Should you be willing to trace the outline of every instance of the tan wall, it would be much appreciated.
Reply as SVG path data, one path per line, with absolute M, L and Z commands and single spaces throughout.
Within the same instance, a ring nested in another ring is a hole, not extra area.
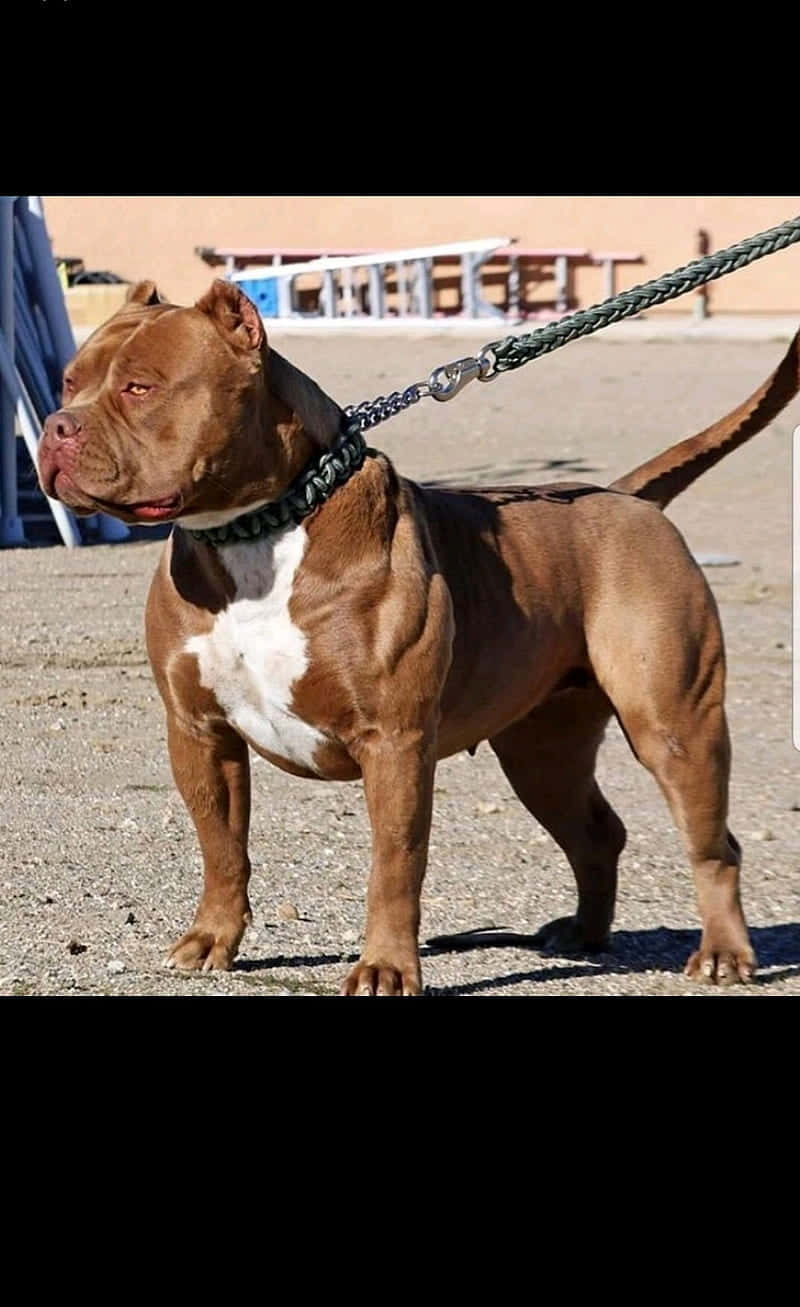
M 390 248 L 493 236 L 517 236 L 523 245 L 622 250 L 644 254 L 645 265 L 619 269 L 618 290 L 683 265 L 696 256 L 696 231 L 703 226 L 710 232 L 712 250 L 721 248 L 800 213 L 800 196 L 683 197 L 501 196 L 222 196 L 214 197 L 44 196 L 45 215 L 56 255 L 83 257 L 89 270 L 109 270 L 132 280 L 153 276 L 165 294 L 179 303 L 190 303 L 204 291 L 214 273 L 194 254 L 195 246 L 285 246 Z M 709 290 L 712 313 L 790 313 L 800 311 L 800 244 L 714 283 Z M 575 289 L 583 307 L 604 298 L 602 274 L 596 269 L 580 269 Z M 659 311 L 687 312 L 689 296 Z

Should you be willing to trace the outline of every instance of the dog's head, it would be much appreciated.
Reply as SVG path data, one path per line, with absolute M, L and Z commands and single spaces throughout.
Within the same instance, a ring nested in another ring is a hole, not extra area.
M 105 511 L 129 523 L 153 524 L 180 519 L 190 525 L 210 525 L 278 496 L 295 470 L 294 463 L 309 456 L 306 446 L 292 453 L 292 409 L 270 391 L 268 345 L 258 309 L 236 285 L 218 279 L 191 309 L 164 303 L 151 280 L 134 285 L 124 306 L 87 340 L 63 373 L 63 408 L 47 417 L 38 451 L 38 472 L 43 490 L 81 516 Z

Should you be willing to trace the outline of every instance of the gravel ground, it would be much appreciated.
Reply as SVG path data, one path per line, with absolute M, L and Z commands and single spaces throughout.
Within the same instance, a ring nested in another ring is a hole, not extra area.
M 191 920 L 200 885 L 199 847 L 169 774 L 161 706 L 153 685 L 143 645 L 143 603 L 160 544 L 0 552 L 2 788 L 0 819 L 0 994 L 257 995 L 333 994 L 359 944 L 368 861 L 368 828 L 361 784 L 315 784 L 291 778 L 258 759 L 254 769 L 251 899 L 255 918 L 231 973 L 184 977 L 162 969 L 167 948 Z M 717 992 L 686 981 L 679 972 L 699 933 L 690 872 L 661 795 L 613 726 L 601 755 L 600 782 L 628 826 L 612 952 L 587 960 L 544 955 L 525 941 L 544 921 L 574 909 L 573 878 L 559 849 L 518 804 L 487 746 L 439 765 L 428 877 L 424 888 L 422 937 L 495 927 L 512 933 L 461 952 L 423 948 L 427 992 L 439 995 L 755 995 L 800 993 L 800 768 L 791 741 L 791 432 L 800 415 L 797 401 L 770 429 L 699 481 L 669 511 L 695 551 L 736 556 L 740 564 L 706 569 L 721 608 L 729 659 L 728 705 L 734 748 L 730 822 L 744 846 L 744 901 L 761 967 L 756 985 Z M 409 476 L 451 482 L 545 482 L 564 476 L 603 483 L 733 407 L 773 369 L 784 347 L 775 341 L 607 343 L 599 339 L 572 345 L 486 387 L 472 386 L 447 408 L 426 402 L 376 432 L 376 441 Z M 274 343 L 343 403 L 355 402 L 425 377 L 432 366 L 475 350 L 475 340 L 300 338 Z

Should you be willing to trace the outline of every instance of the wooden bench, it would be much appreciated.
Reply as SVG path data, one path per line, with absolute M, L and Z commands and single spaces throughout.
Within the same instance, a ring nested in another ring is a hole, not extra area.
M 559 314 L 565 314 L 578 306 L 574 291 L 574 276 L 576 268 L 601 266 L 605 269 L 604 298 L 611 298 L 616 292 L 616 267 L 621 264 L 643 264 L 644 260 L 642 254 L 618 251 L 595 252 L 585 248 L 533 248 L 513 246 L 509 249 L 497 251 L 488 262 L 484 272 L 484 279 L 487 285 L 506 282 L 505 310 L 508 317 L 517 320 L 536 315 L 536 310 L 527 296 L 527 287 L 531 280 L 539 282 L 552 278 L 554 285 L 553 310 Z
M 551 277 L 555 284 L 554 306 L 557 313 L 567 313 L 574 303 L 573 284 L 573 269 L 591 256 L 587 248 L 576 248 L 520 247 L 515 245 L 498 251 L 492 256 L 491 264 L 501 264 L 506 280 L 505 312 L 512 320 L 528 316 L 526 290 L 528 281 L 534 278 L 539 282 Z M 487 279 L 491 277 L 491 269 L 487 269 Z
M 643 264 L 645 261 L 642 255 L 628 252 L 597 252 L 592 254 L 591 261 L 594 266 L 603 266 L 605 270 L 604 298 L 612 298 L 616 293 L 616 267 L 620 264 Z

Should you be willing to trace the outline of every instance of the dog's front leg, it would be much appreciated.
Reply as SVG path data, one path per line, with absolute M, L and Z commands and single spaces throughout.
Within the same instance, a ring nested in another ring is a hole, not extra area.
M 168 710 L 168 738 L 170 758 L 175 781 L 196 827 L 204 860 L 204 889 L 191 928 L 174 945 L 166 965 L 183 970 L 228 970 L 251 916 L 247 892 L 250 868 L 247 850 L 250 804 L 250 780 L 248 746 L 233 730 L 221 726 L 212 733 L 195 732 L 183 725 Z
M 421 888 L 426 865 L 431 820 L 435 749 L 434 732 L 416 731 L 374 734 L 362 747 L 359 756 L 372 832 L 372 863 L 368 889 L 366 930 L 361 958 L 346 978 L 341 991 L 345 995 L 416 995 L 421 993 L 421 976 L 418 951 Z

